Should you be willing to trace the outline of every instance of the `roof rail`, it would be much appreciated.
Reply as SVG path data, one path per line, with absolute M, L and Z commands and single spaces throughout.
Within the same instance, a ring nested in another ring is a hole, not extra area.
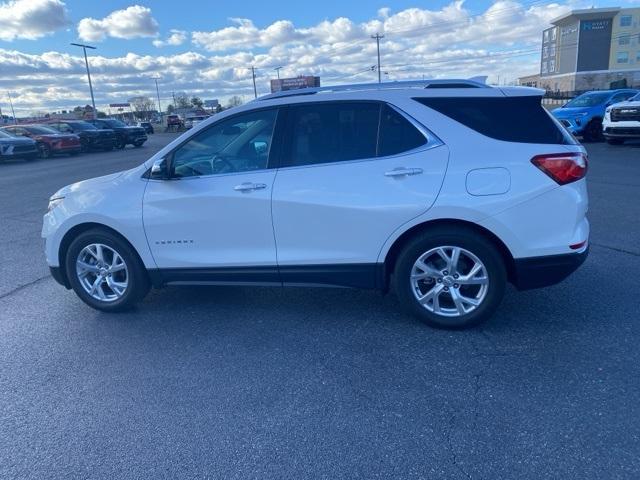
M 293 96 L 310 95 L 322 92 L 334 92 L 349 91 L 372 90 L 400 89 L 409 88 L 493 88 L 485 84 L 475 80 L 463 79 L 431 79 L 429 80 L 421 80 L 399 81 L 380 83 L 370 83 L 341 85 L 322 87 L 312 87 L 293 90 L 280 91 L 262 96 L 256 99 L 260 101 Z

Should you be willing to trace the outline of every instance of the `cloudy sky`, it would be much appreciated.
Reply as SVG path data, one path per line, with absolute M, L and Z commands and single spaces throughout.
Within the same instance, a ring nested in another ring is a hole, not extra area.
M 639 5 L 640 0 L 586 2 L 581 0 L 432 0 L 428 1 L 378 0 L 265 1 L 261 0 L 217 1 L 176 0 L 172 1 L 0 0 L 0 109 L 8 113 L 8 91 L 12 95 L 17 115 L 90 104 L 83 57 L 79 48 L 70 46 L 70 42 L 83 42 L 96 46 L 89 59 L 98 108 L 139 95 L 155 96 L 154 76 L 159 76 L 161 102 L 167 104 L 173 91 L 223 101 L 232 95 L 241 95 L 247 100 L 253 97 L 250 66 L 256 66 L 258 93 L 268 93 L 268 80 L 275 76 L 275 66 L 284 77 L 306 74 L 320 75 L 323 85 L 372 81 L 378 79 L 370 67 L 376 63 L 376 45 L 370 36 L 378 31 L 386 36 L 381 42 L 382 66 L 385 81 L 427 77 L 464 77 L 487 74 L 492 82 L 512 81 L 518 76 L 536 72 L 539 58 L 540 33 L 550 20 L 574 8 Z

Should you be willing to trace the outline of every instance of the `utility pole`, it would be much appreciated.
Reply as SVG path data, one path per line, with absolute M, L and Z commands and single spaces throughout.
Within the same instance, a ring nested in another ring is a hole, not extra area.
M 378 79 L 378 83 L 381 83 L 381 75 L 380 54 L 380 39 L 384 38 L 384 35 L 380 35 L 379 33 L 376 33 L 376 35 L 372 35 L 371 38 L 375 39 L 377 44 L 377 63 Z
M 254 98 L 257 98 L 256 80 L 255 71 L 255 67 L 253 66 L 251 67 L 252 73 L 253 84 L 254 94 Z
M 151 77 L 155 82 L 157 96 L 158 106 L 158 111 L 160 115 L 160 122 L 162 125 L 162 117 L 163 115 L 161 107 L 160 98 L 159 94 L 158 81 L 161 77 L 155 76 L 156 77 Z
M 76 46 L 83 48 L 85 63 L 90 91 L 93 110 L 93 118 L 96 118 L 97 114 L 92 86 L 86 50 L 87 48 L 91 49 L 95 49 L 97 48 L 92 46 L 81 44 L 75 43 L 71 43 L 71 45 Z
M 281 66 L 279 66 L 273 69 L 277 72 L 277 79 L 280 79 L 280 75 L 279 73 L 280 69 L 284 68 Z
M 177 108 L 175 96 L 175 92 L 172 91 L 173 105 L 175 111 Z
M 11 95 L 12 94 L 8 91 L 7 93 L 9 101 L 14 123 L 15 124 L 17 125 L 17 121 L 14 110 Z

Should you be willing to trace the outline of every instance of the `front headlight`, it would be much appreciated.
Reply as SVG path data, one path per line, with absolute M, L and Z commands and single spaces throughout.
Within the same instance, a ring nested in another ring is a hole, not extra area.
M 65 197 L 53 197 L 49 200 L 47 212 L 51 212 L 54 208 L 62 202 Z

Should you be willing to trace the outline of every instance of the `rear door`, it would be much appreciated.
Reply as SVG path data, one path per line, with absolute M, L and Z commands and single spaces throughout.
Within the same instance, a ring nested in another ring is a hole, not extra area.
M 274 184 L 272 210 L 280 272 L 284 283 L 339 283 L 361 286 L 372 278 L 371 274 L 385 240 L 401 225 L 424 212 L 434 203 L 442 183 L 448 159 L 448 148 L 417 122 L 396 108 L 379 102 L 348 102 L 299 103 L 289 107 L 281 162 Z M 334 282 L 325 278 L 334 269 L 345 281 Z

